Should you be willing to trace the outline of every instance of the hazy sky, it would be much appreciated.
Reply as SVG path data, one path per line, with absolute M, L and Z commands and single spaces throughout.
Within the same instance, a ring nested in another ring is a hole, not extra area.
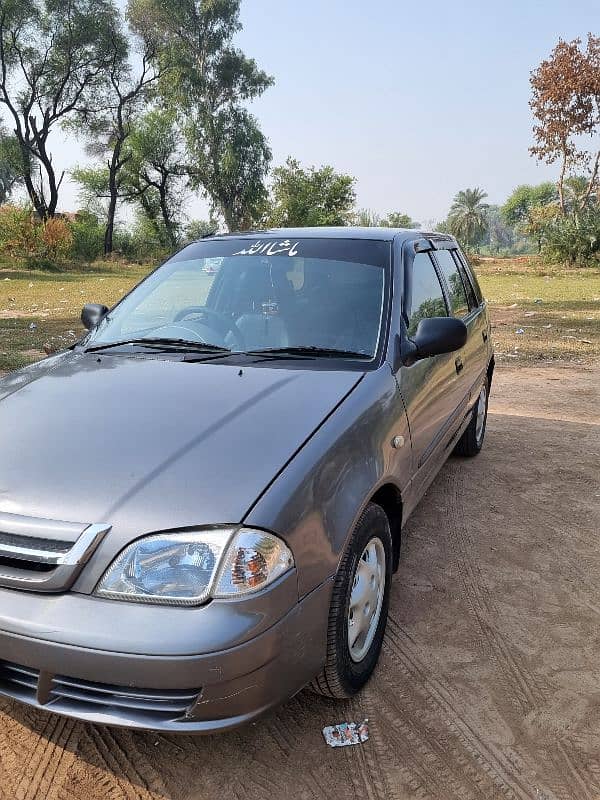
M 238 44 L 275 78 L 275 85 L 251 106 L 270 141 L 276 165 L 291 154 L 307 165 L 328 163 L 357 177 L 357 204 L 380 212 L 403 211 L 420 221 L 444 218 L 455 191 L 475 184 L 487 190 L 491 202 L 501 203 L 516 184 L 554 178 L 555 170 L 539 165 L 529 155 L 532 121 L 529 106 L 529 72 L 550 52 L 559 37 L 569 39 L 600 31 L 600 0 L 453 0 L 429 0 L 419 4 L 388 0 L 242 0 L 243 29 Z M 56 163 L 67 166 L 84 159 L 76 145 L 61 134 L 55 141 Z M 77 208 L 76 188 L 67 184 L 62 194 L 62 208 Z M 192 216 L 205 216 L 203 203 L 194 202 L 187 211 Z

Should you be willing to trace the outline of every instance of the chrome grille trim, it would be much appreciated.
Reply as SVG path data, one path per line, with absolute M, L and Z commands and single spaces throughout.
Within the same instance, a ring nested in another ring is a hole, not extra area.
M 0 533 L 0 585 L 12 588 L 23 588 L 38 591 L 54 592 L 69 589 L 111 526 L 107 524 L 92 524 L 86 526 L 74 542 L 66 542 L 53 537 L 48 539 L 14 534 Z M 40 566 L 48 567 L 40 572 Z
M 73 546 L 73 542 L 47 540 L 36 537 L 14 535 L 0 532 L 0 557 L 7 557 L 48 564 L 60 564 L 60 558 L 65 555 Z

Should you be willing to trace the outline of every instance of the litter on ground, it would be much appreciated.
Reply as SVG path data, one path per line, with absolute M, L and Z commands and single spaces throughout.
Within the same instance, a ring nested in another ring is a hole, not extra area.
M 368 740 L 369 736 L 368 725 L 368 720 L 366 719 L 360 723 L 350 723 L 346 722 L 323 728 L 323 735 L 327 744 L 331 747 L 339 747 L 360 744 Z

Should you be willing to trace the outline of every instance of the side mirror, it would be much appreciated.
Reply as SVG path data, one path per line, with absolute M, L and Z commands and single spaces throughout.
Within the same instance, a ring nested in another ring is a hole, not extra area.
M 109 310 L 107 306 L 99 304 L 86 304 L 83 308 L 81 315 L 81 321 L 84 327 L 88 330 L 90 330 L 97 326 L 101 320 Z
M 413 339 L 408 343 L 409 347 L 403 358 L 403 363 L 409 365 L 418 360 L 441 354 L 453 352 L 463 347 L 467 340 L 468 331 L 466 326 L 462 320 L 450 317 L 432 317 L 422 319 L 419 323 Z

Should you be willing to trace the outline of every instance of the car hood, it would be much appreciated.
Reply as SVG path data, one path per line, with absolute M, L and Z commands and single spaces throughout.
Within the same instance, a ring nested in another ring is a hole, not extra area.
M 222 362 L 189 363 L 163 358 L 68 353 L 0 381 L 0 512 L 83 523 L 110 523 L 124 539 L 152 531 L 196 525 L 239 522 L 278 473 L 328 415 L 360 381 L 362 372 L 288 368 L 282 362 L 241 368 Z

